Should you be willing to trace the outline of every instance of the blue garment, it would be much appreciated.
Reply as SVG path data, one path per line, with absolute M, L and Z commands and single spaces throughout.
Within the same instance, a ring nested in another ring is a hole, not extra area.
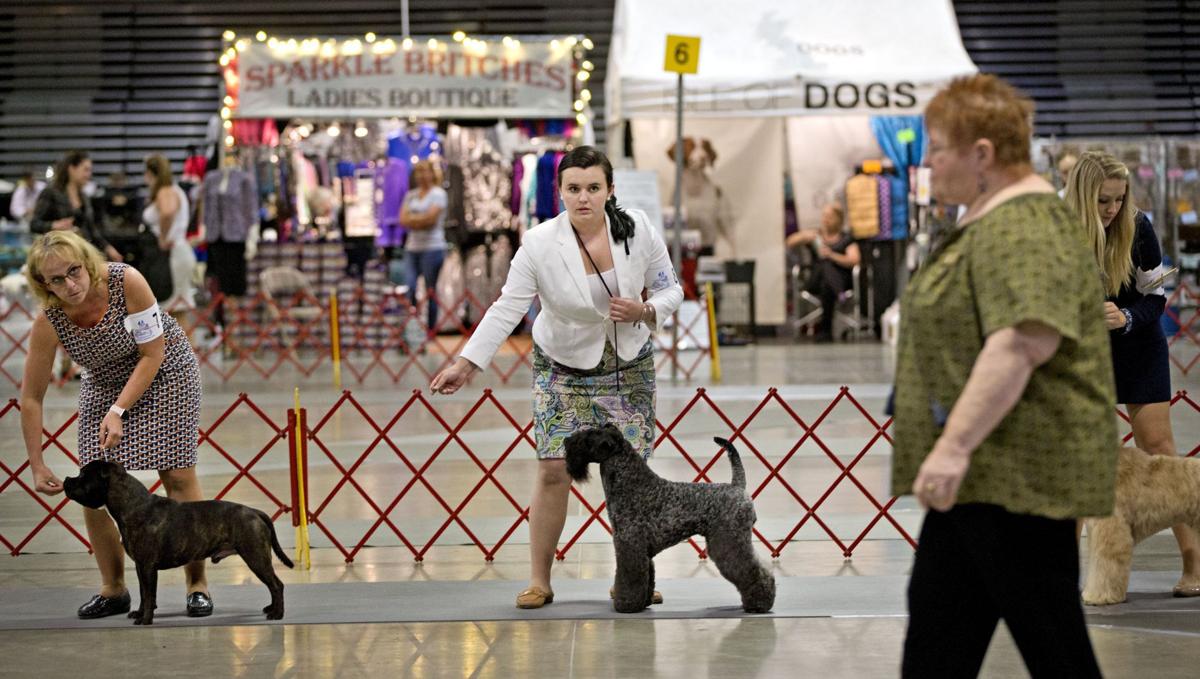
M 898 176 L 884 175 L 890 185 L 891 229 L 891 236 L 893 240 L 905 240 L 908 236 L 908 183 L 906 179 Z
M 441 153 L 441 147 L 435 125 L 430 124 L 423 124 L 415 129 L 411 128 L 397 133 L 388 139 L 388 157 L 402 159 L 410 163 L 414 162 L 414 158 L 420 160 L 427 159 L 432 153 Z
M 1110 331 L 1111 348 L 1118 403 L 1127 404 L 1157 403 L 1171 400 L 1171 394 L 1168 346 L 1160 321 L 1167 300 L 1162 294 L 1144 294 L 1138 291 L 1135 283 L 1138 271 L 1152 272 L 1162 264 L 1162 254 L 1157 235 L 1149 219 L 1140 211 L 1135 218 L 1136 228 L 1132 253 L 1133 271 L 1115 298 L 1108 298 L 1119 308 L 1128 310 L 1133 320 L 1128 333 L 1123 327 Z
M 547 152 L 538 159 L 536 181 L 536 216 L 539 222 L 554 218 L 560 212 L 556 179 L 557 161 L 557 153 Z
M 914 116 L 874 116 L 870 118 L 870 124 L 877 141 L 884 152 L 902 174 L 906 176 L 908 167 L 917 166 L 921 164 L 925 147 L 925 133 L 923 115 Z M 903 143 L 897 139 L 897 134 L 902 131 L 911 131 L 914 136 L 913 142 Z
M 898 176 L 888 178 L 892 182 L 891 193 L 891 240 L 905 240 L 908 236 L 908 212 L 907 208 L 908 184 L 908 168 L 921 164 L 925 147 L 925 133 L 923 116 L 874 116 L 870 118 L 870 124 L 875 137 L 881 148 L 897 169 Z M 913 142 L 902 142 L 896 137 L 901 131 L 912 132 Z
M 420 252 L 409 252 L 407 256 L 409 265 L 406 273 L 408 278 L 408 298 L 415 309 L 417 302 L 417 283 L 419 277 L 425 280 L 427 304 L 427 327 L 430 335 L 434 335 L 439 329 L 436 325 L 438 317 L 437 286 L 437 281 L 444 263 L 446 253 L 445 249 L 439 249 Z

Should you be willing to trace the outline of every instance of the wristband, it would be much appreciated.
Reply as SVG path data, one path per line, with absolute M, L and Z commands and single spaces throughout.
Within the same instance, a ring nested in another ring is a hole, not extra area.
M 1121 308 L 1120 310 L 1123 314 L 1125 316 L 1126 322 L 1124 327 L 1123 334 L 1127 334 L 1131 331 L 1133 322 L 1132 314 L 1129 309 L 1125 308 Z
M 124 420 L 126 416 L 127 409 L 121 407 L 115 404 L 111 405 L 109 411 L 109 412 L 117 415 L 120 419 Z

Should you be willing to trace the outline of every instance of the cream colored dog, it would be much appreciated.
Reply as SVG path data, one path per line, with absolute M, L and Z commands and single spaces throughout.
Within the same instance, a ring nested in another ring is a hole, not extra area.
M 1120 452 L 1116 483 L 1116 496 L 1113 514 L 1107 517 L 1087 520 L 1089 564 L 1082 600 L 1087 605 L 1104 605 L 1120 603 L 1126 600 L 1134 546 L 1146 538 L 1174 525 L 1184 523 L 1200 530 L 1200 459 L 1150 455 L 1138 449 L 1125 447 Z

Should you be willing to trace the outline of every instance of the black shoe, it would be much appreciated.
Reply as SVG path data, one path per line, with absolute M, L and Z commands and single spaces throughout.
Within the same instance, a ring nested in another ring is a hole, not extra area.
M 187 596 L 186 600 L 187 614 L 188 617 L 205 617 L 211 615 L 213 611 L 213 603 L 210 595 L 202 592 L 193 592 Z
M 127 591 L 121 595 L 114 597 L 104 597 L 98 594 L 93 597 L 78 609 L 78 617 L 84 619 L 91 619 L 105 617 L 118 614 L 127 613 L 131 607 L 131 594 Z

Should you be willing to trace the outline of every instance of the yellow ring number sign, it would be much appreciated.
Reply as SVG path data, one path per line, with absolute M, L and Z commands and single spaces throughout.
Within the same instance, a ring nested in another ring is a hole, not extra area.
M 664 67 L 665 71 L 684 74 L 696 74 L 698 69 L 698 62 L 700 47 L 700 37 L 667 35 Z

